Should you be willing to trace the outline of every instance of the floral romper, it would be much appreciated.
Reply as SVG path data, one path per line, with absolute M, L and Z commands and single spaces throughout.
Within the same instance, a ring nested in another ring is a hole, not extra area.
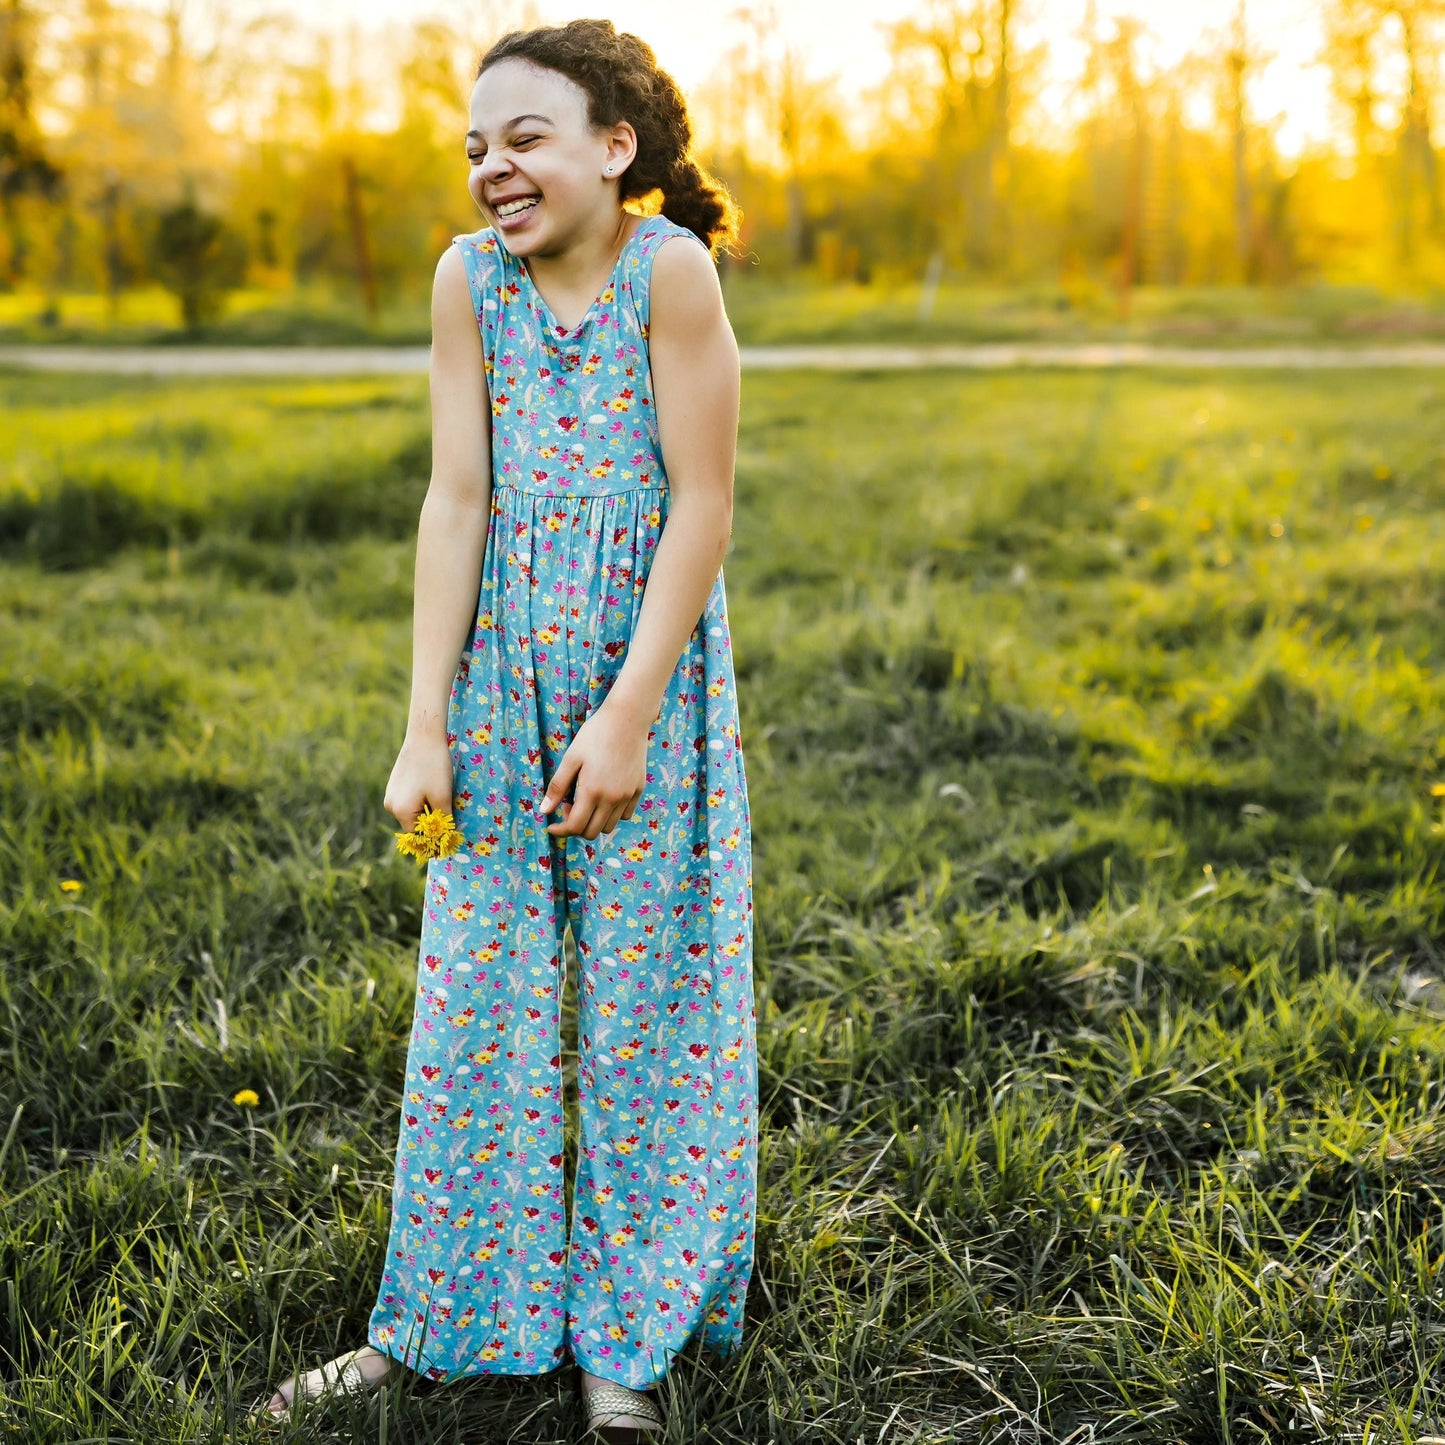
M 435 1380 L 482 1374 L 543 1374 L 571 1357 L 589 1371 L 637 1389 L 653 1384 L 690 1339 L 724 1356 L 739 1342 L 754 1245 L 757 1114 L 750 821 L 723 576 L 720 571 L 649 729 L 646 786 L 632 817 L 594 839 L 551 836 L 535 811 L 566 746 L 621 672 L 670 502 L 653 400 L 648 348 L 651 260 L 670 238 L 701 244 L 691 231 L 659 215 L 644 219 L 628 239 L 606 285 L 575 329 L 559 327 L 523 264 L 490 228 L 458 237 L 482 339 L 492 415 L 492 495 L 476 620 L 450 692 L 447 732 L 454 768 L 453 808 L 464 845 L 428 866 L 414 1014 L 405 1072 L 389 1241 L 368 1335 L 370 1345 Z M 560 1019 L 564 929 L 570 924 L 577 952 L 579 1148 L 571 1222 L 565 1213 Z

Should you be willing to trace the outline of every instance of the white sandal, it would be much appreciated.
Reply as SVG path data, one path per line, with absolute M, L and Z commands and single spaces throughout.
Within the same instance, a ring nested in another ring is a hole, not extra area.
M 376 1378 L 368 1378 L 358 1362 L 358 1357 L 367 1352 L 384 1358 L 379 1351 L 368 1345 L 360 1347 L 300 1376 L 299 1381 L 294 1376 L 283 1382 L 272 1395 L 281 1394 L 286 1400 L 286 1408 L 278 1413 L 269 1409 L 271 1400 L 254 1410 L 250 1418 L 252 1423 L 279 1423 L 288 1420 L 297 1397 L 301 1396 L 309 1400 L 317 1400 L 337 1392 L 361 1395 L 375 1393 L 393 1373 L 394 1361 Z M 289 1397 L 284 1394 L 288 1385 L 294 1386 Z
M 659 1436 L 665 1423 L 652 1395 L 610 1382 L 605 1382 L 589 1388 L 581 1387 L 587 1432 L 594 1433 L 608 1445 L 640 1445 L 655 1435 Z M 655 1429 L 635 1426 L 617 1426 L 610 1422 L 626 1416 L 651 1422 Z

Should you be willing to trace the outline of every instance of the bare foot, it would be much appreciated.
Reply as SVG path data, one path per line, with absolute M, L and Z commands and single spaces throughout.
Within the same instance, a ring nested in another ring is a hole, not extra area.
M 328 1388 L 358 1388 L 364 1391 L 377 1387 L 395 1370 L 401 1368 L 397 1361 L 367 1345 L 339 1357 L 316 1370 L 308 1372 L 302 1377 L 307 1398 L 320 1394 Z M 267 1406 L 266 1413 L 278 1419 L 287 1416 L 296 1395 L 297 1379 L 293 1376 L 282 1383 Z M 345 1369 L 345 1375 L 340 1385 L 332 1384 Z M 361 1382 L 359 1386 L 351 1382 L 358 1376 Z

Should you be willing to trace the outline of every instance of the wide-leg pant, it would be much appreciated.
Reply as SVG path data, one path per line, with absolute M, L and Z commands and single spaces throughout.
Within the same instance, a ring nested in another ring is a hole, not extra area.
M 754 1251 L 757 1078 L 751 958 L 751 853 L 737 734 L 715 741 L 716 656 L 706 646 L 721 600 L 721 582 L 684 654 L 648 742 L 649 785 L 633 817 L 597 839 L 551 837 L 534 809 L 563 749 L 596 697 L 595 686 L 509 687 L 506 638 L 479 638 L 463 661 L 452 709 L 458 823 L 467 846 L 428 865 L 414 1016 L 402 1100 L 390 1236 L 368 1342 L 430 1377 L 546 1373 L 571 1355 L 588 1370 L 640 1389 L 665 1375 L 673 1355 L 693 1339 L 722 1355 L 737 1345 Z M 578 957 L 578 1093 L 580 1132 L 572 1216 L 565 1215 L 560 1023 L 565 929 L 570 922 Z M 540 756 L 517 763 L 517 749 L 493 745 L 517 695 L 541 708 Z

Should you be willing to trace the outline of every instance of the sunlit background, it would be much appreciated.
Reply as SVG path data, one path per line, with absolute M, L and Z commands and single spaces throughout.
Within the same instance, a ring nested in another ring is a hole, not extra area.
M 846 286 L 1051 284 L 1078 302 L 1103 289 L 1122 315 L 1138 288 L 1335 283 L 1430 290 L 1445 274 L 1434 122 L 1445 26 L 1434 0 L 1135 0 L 924 0 L 884 8 L 859 0 L 768 0 L 726 8 L 631 0 L 592 8 L 647 39 L 689 96 L 698 157 L 732 188 L 744 211 L 742 244 L 724 260 L 725 276 Z M 113 321 L 146 289 L 169 289 L 193 326 L 262 297 L 353 296 L 369 319 L 424 296 L 438 250 L 480 219 L 464 188 L 463 115 L 476 57 L 507 27 L 565 20 L 577 12 L 554 3 L 442 3 L 422 12 L 400 0 L 330 0 L 286 9 L 250 0 L 12 0 L 0 20 L 5 54 L 0 319 L 63 324 L 67 296 L 103 295 Z
M 718 57 L 738 42 L 748 14 L 767 18 L 778 43 L 793 46 L 800 71 L 816 79 L 834 78 L 844 105 L 840 119 L 857 140 L 867 136 L 865 93 L 885 80 L 890 68 L 889 28 L 910 9 L 906 4 L 881 6 L 861 0 L 780 0 L 771 6 L 681 6 L 661 0 L 635 1 L 580 9 L 553 3 L 536 4 L 535 12 L 545 23 L 559 23 L 580 14 L 608 16 L 617 26 L 645 37 L 683 88 L 689 92 L 718 73 Z M 1291 155 L 1329 134 L 1331 122 L 1327 71 L 1321 63 L 1322 7 L 1314 0 L 1257 0 L 1248 17 L 1261 51 L 1259 73 L 1250 77 L 1251 98 L 1261 116 L 1277 122 L 1280 148 Z M 1089 59 L 1089 0 L 1033 0 L 1012 7 L 1015 40 L 1026 52 L 1040 48 L 1039 113 L 1027 118 L 1035 123 L 1058 111 L 1067 113 Z M 1174 65 L 1199 44 L 1209 26 L 1230 17 L 1229 0 L 1197 6 L 1143 0 L 1135 5 L 1094 4 L 1093 26 L 1107 25 L 1115 15 L 1130 15 L 1147 23 L 1141 46 L 1153 64 Z M 362 34 L 395 36 L 403 33 L 415 8 L 395 0 L 369 0 L 369 4 L 326 0 L 307 9 L 314 25 L 339 35 L 355 27 Z M 443 11 L 464 34 L 476 6 L 458 5 Z M 955 6 L 955 14 L 988 25 L 988 6 Z
M 1445 215 L 1439 159 L 1445 0 L 803 0 L 769 5 L 633 0 L 600 8 L 647 39 L 686 90 L 700 159 L 737 194 L 744 230 L 718 272 L 741 355 L 740 416 L 725 559 L 727 637 L 737 695 L 752 837 L 760 1185 L 744 1347 L 725 1363 L 687 1352 L 661 1392 L 673 1439 L 896 1445 L 1257 1445 L 1445 1442 Z M 473 639 L 528 654 L 526 543 L 492 527 L 488 547 L 423 548 L 420 535 L 509 516 L 454 448 L 433 448 L 429 296 L 439 256 L 483 222 L 465 187 L 464 117 L 476 59 L 505 28 L 573 13 L 509 0 L 0 0 L 0 1442 L 177 1445 L 261 1439 L 242 1419 L 285 1378 L 360 1345 L 385 1263 L 406 1052 L 415 1028 L 427 874 L 398 852 L 387 787 L 412 710 L 414 620 L 471 575 L 506 578 L 507 606 L 479 590 Z M 330 1401 L 275 1439 L 572 1445 L 581 1425 L 568 1371 Z M 560 495 L 529 505 L 540 547 L 626 549 L 628 500 Z M 551 996 L 564 1021 L 562 1151 L 575 1161 L 586 970 L 573 932 Z M 463 685 L 537 691 L 538 668 L 494 675 L 463 662 Z M 690 900 L 675 892 L 645 928 L 660 953 Z M 669 448 L 653 501 L 699 488 Z

